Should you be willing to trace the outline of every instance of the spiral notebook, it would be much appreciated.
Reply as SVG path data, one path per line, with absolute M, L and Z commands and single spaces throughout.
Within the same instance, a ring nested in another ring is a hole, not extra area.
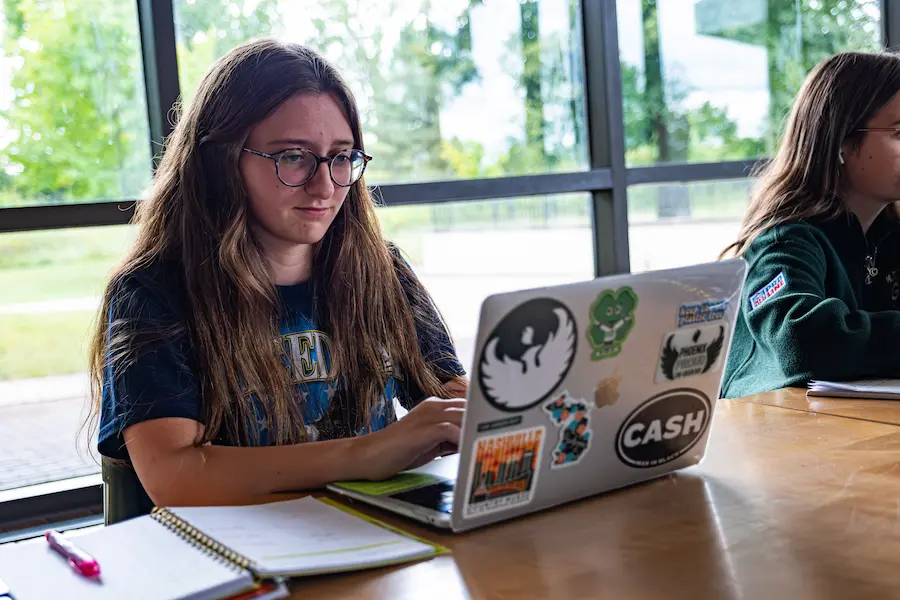
M 153 513 L 78 536 L 72 541 L 96 558 L 102 570 L 100 583 L 80 578 L 46 544 L 30 543 L 0 545 L 0 577 L 9 585 L 16 600 L 28 600 L 63 597 L 72 600 L 140 599 L 169 600 L 212 600 L 227 597 L 252 589 L 258 580 L 354 570 L 418 560 L 448 551 L 444 547 L 416 538 L 327 499 L 308 498 L 251 506 L 198 507 L 155 509 Z

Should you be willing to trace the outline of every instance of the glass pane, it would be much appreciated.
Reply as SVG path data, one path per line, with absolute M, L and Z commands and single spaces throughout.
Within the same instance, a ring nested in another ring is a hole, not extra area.
M 630 165 L 676 162 L 710 162 L 751 158 L 771 154 L 783 122 L 802 80 L 815 64 L 834 53 L 847 50 L 876 50 L 881 48 L 880 0 L 617 0 L 627 160 Z
M 136 230 L 130 226 L 0 234 L 0 490 L 97 472 L 99 466 L 84 451 L 84 440 L 77 437 L 87 396 L 87 344 L 106 279 L 112 267 L 125 253 Z
M 182 93 L 190 99 L 202 75 L 216 58 L 238 44 L 258 36 L 273 35 L 281 40 L 304 43 L 318 49 L 341 70 L 359 101 L 368 151 L 377 158 L 368 165 L 366 176 L 370 184 L 497 176 L 510 174 L 583 170 L 587 167 L 578 0 L 523 0 L 515 2 L 479 2 L 468 0 L 405 0 L 394 2 L 351 0 L 214 0 L 174 0 Z
M 5 2 L 6 10 L 0 13 L 0 207 L 138 198 L 149 182 L 151 170 L 149 135 L 136 5 L 133 0 L 59 0 L 52 2 Z
M 629 236 L 631 272 L 641 272 L 715 261 L 723 249 L 736 240 L 744 214 L 748 205 L 752 179 L 657 184 L 628 187 Z
M 481 302 L 490 294 L 593 279 L 593 249 L 590 222 L 590 194 L 575 194 L 421 206 L 382 207 L 378 209 L 385 236 L 399 246 L 430 293 L 446 321 L 457 347 L 461 362 L 468 372 L 471 368 Z

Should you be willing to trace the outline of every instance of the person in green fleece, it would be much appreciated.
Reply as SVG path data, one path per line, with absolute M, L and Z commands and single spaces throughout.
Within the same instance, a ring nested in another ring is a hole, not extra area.
M 900 221 L 896 203 L 900 198 L 900 55 L 885 53 L 841 53 L 823 61 L 809 74 L 795 100 L 779 150 L 759 176 L 738 239 L 721 254 L 741 256 L 747 261 L 747 277 L 719 395 L 729 399 L 791 386 L 804 386 L 811 380 L 846 380 L 858 378 L 900 376 Z

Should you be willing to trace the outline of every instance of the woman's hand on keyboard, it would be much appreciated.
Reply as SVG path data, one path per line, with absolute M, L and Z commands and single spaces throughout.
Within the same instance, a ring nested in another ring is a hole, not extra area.
M 434 459 L 457 451 L 465 405 L 465 399 L 450 399 L 428 398 L 417 405 L 406 416 L 382 430 L 358 438 L 360 449 L 360 460 L 365 460 L 367 479 L 378 480 L 389 478 L 401 471 L 420 466 Z

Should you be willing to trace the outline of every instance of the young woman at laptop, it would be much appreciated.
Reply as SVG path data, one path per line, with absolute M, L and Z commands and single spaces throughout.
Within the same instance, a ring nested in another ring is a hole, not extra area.
M 264 40 L 236 48 L 213 65 L 171 135 L 148 199 L 137 203 L 137 241 L 108 283 L 92 348 L 93 417 L 99 418 L 99 451 L 110 462 L 133 469 L 150 500 L 160 505 L 237 504 L 258 501 L 277 491 L 317 488 L 333 480 L 384 478 L 456 449 L 467 383 L 445 327 L 429 295 L 399 252 L 382 238 L 373 203 L 362 176 L 370 157 L 364 150 L 359 113 L 350 90 L 335 69 L 309 48 Z M 410 411 L 404 419 L 396 419 L 394 398 Z
M 748 261 L 748 273 L 722 386 L 723 397 L 738 397 L 789 386 L 805 385 L 810 379 L 843 380 L 872 376 L 899 376 L 900 370 L 900 224 L 895 203 L 900 199 L 900 56 L 888 53 L 841 53 L 822 62 L 809 74 L 796 99 L 778 152 L 759 177 L 737 241 L 727 249 Z

